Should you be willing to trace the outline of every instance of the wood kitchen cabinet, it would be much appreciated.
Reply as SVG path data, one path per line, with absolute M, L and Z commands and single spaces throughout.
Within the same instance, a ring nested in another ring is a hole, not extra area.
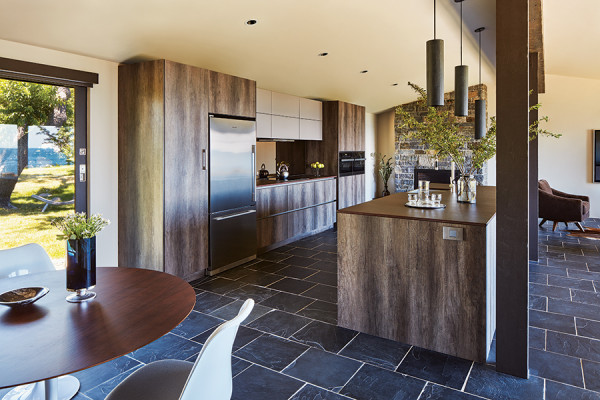
M 118 190 L 119 266 L 152 269 L 166 272 L 190 281 L 204 276 L 208 265 L 208 174 L 205 154 L 208 150 L 208 112 L 231 115 L 253 117 L 255 112 L 255 82 L 165 60 L 119 65 L 118 88 L 118 161 L 119 179 Z
M 257 186 L 257 232 L 258 252 L 262 253 L 273 249 L 307 236 L 332 228 L 335 221 L 336 197 L 336 177 L 325 177 L 296 182 L 293 181 L 282 183 L 261 186 Z

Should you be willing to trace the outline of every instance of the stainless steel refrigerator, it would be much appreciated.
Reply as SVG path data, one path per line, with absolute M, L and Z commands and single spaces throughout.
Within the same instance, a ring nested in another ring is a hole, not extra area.
M 208 274 L 213 275 L 256 258 L 257 247 L 256 230 L 256 188 L 255 165 L 256 134 L 255 121 L 249 120 L 209 116 L 209 135 L 209 208 L 210 212 L 209 233 L 209 265 Z

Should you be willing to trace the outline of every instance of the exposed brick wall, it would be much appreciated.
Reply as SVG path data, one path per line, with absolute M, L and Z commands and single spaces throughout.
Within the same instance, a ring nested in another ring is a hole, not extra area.
M 405 127 L 401 129 L 398 116 L 395 116 L 395 183 L 396 191 L 407 191 L 413 189 L 414 173 L 415 168 L 434 168 L 435 159 L 432 155 L 428 154 L 428 147 L 415 140 L 408 139 L 405 135 L 411 131 Z M 475 100 L 479 99 L 479 91 L 480 85 L 469 86 L 468 117 L 458 117 L 460 131 L 474 138 L 474 124 Z M 404 109 L 412 113 L 418 120 L 422 120 L 427 113 L 427 108 L 418 106 L 417 101 L 401 105 Z M 454 112 L 454 92 L 445 93 L 445 105 L 441 108 Z M 475 176 L 479 183 L 484 184 L 487 182 L 487 162 L 481 170 Z M 444 169 L 449 170 L 451 167 L 451 158 L 447 158 L 438 160 L 438 169 Z M 487 101 L 487 85 L 481 84 L 481 98 Z M 470 152 L 467 150 L 466 155 L 467 163 L 470 159 Z M 487 120 L 487 109 L 486 111 L 486 122 Z

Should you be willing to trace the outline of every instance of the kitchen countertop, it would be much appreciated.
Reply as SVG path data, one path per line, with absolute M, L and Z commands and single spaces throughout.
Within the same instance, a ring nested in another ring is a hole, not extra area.
M 496 214 L 496 186 L 477 186 L 477 202 L 473 204 L 461 203 L 456 200 L 456 194 L 448 191 L 434 191 L 442 194 L 442 203 L 448 206 L 444 209 L 423 209 L 405 207 L 408 195 L 406 192 L 398 193 L 339 210 L 338 213 L 354 214 L 381 217 L 422 220 L 470 225 L 487 225 Z
M 261 179 L 257 179 L 256 182 L 257 189 L 262 189 L 260 188 L 282 185 L 288 185 L 292 184 L 305 183 L 311 181 L 323 180 L 330 179 L 335 179 L 337 176 L 328 176 L 312 177 L 308 176 L 305 178 L 286 180 L 276 180 L 275 178 Z

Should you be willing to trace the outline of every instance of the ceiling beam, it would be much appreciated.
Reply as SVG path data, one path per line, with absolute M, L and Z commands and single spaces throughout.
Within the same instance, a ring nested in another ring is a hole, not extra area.
M 529 53 L 538 53 L 538 93 L 545 93 L 545 69 L 543 45 L 543 29 L 542 6 L 542 0 L 530 0 L 529 5 Z

